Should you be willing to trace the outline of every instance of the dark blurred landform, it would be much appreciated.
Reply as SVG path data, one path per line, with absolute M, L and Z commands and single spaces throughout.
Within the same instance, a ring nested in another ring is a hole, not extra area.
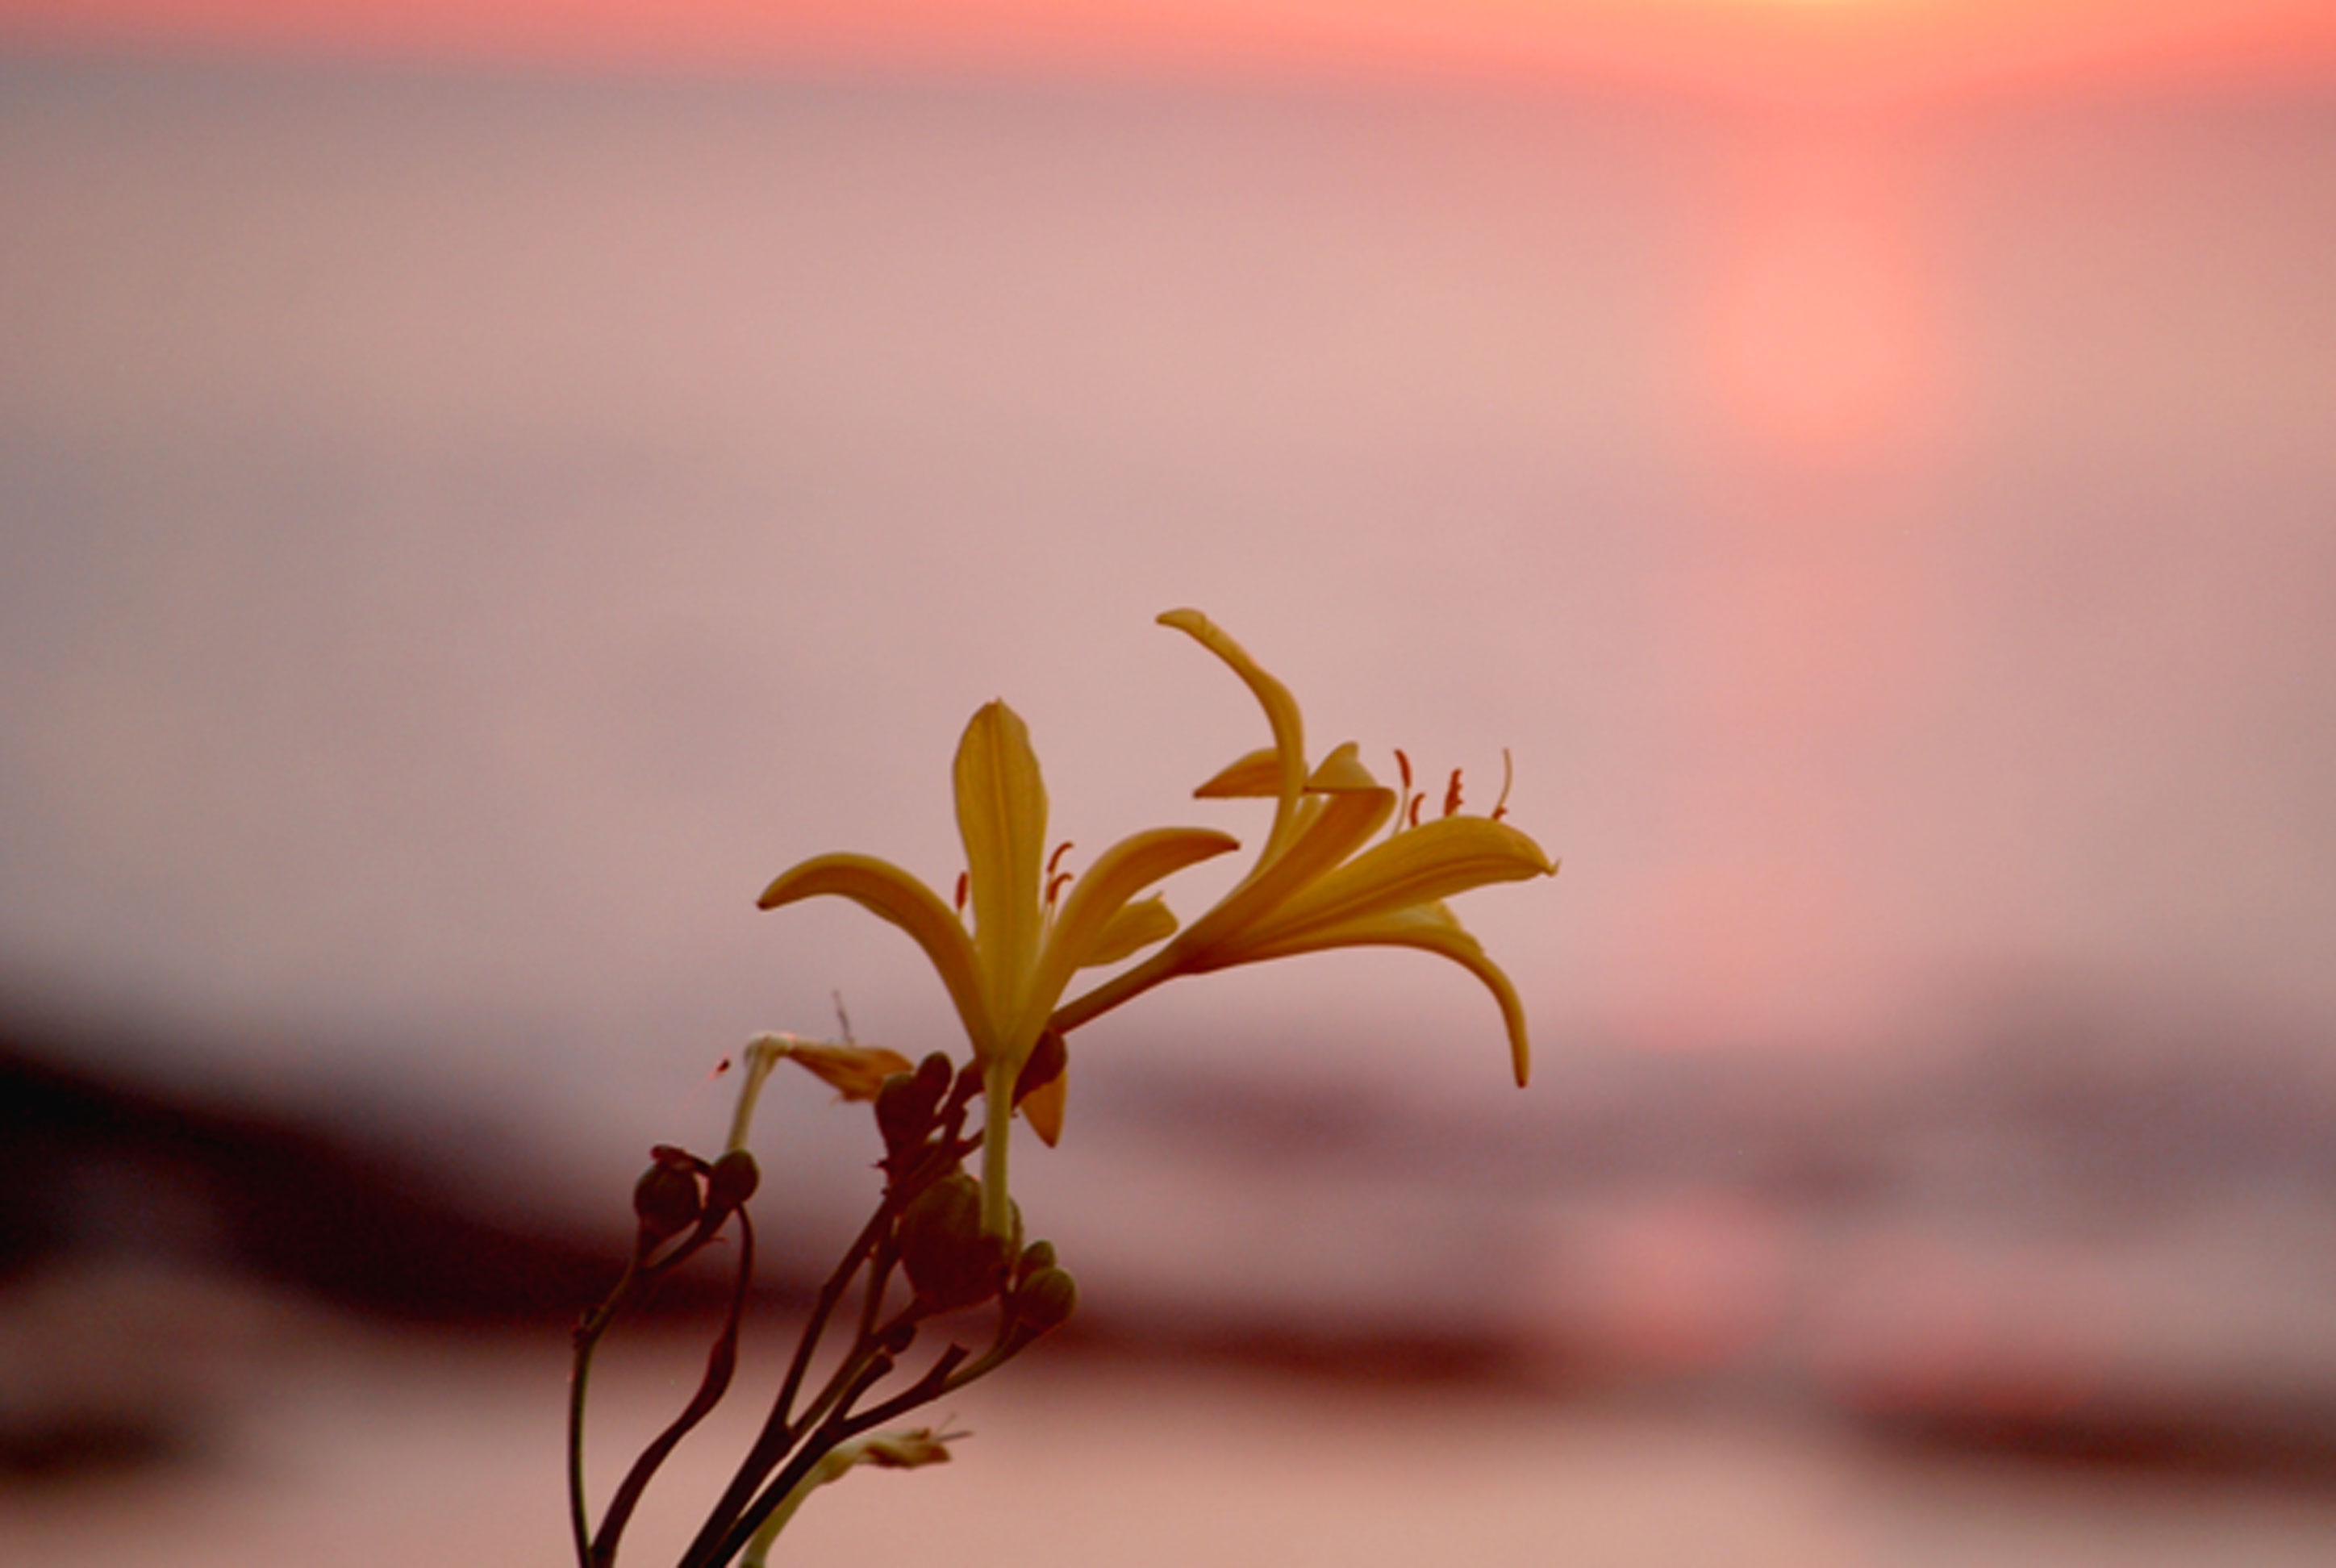
M 1193 1072 L 1124 1075 L 1081 1109 L 1091 1134 L 1289 1200 L 1278 1222 L 1385 1250 L 1394 1271 L 1306 1289 L 1202 1255 L 1174 1258 L 1179 1276 L 1232 1281 L 1200 1297 L 1112 1279 L 1053 1355 L 1218 1361 L 1277 1377 L 1516 1388 L 1528 1398 L 1718 1401 L 1827 1411 L 1878 1442 L 2063 1464 L 2243 1475 L 2318 1486 L 2336 1478 L 2336 1343 L 2322 1310 L 2336 1275 L 2336 1112 L 2309 1041 L 2231 1036 L 2217 1053 L 2147 1049 L 2149 1035 L 2190 1040 L 2198 1022 L 2159 1008 L 2149 1021 L 2032 997 L 2006 1008 L 1996 1041 L 1921 1066 L 1626 1056 L 1574 1068 L 1558 1115 L 1500 1125 L 1345 1089 L 1220 1084 Z M 20 1020 L 0 1044 L 0 1474 L 28 1479 L 188 1457 L 238 1398 L 237 1378 L 322 1324 L 367 1323 L 407 1332 L 556 1334 L 618 1269 L 622 1225 L 582 1235 L 528 1177 L 425 1125 L 356 1128 L 97 1070 L 89 1063 L 140 1059 L 113 1042 Z M 782 1256 L 760 1285 L 771 1310 L 801 1302 L 814 1281 Z M 710 1273 L 655 1307 L 670 1327 L 706 1311 L 719 1286 Z M 1377 1226 L 1372 1193 L 1390 1183 L 1436 1199 Z

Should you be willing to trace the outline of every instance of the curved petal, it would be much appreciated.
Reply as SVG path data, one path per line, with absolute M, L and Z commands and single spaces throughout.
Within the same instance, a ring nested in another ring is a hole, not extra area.
M 1156 895 L 1129 903 L 1112 916 L 1079 964 L 1080 968 L 1098 967 L 1117 962 L 1174 934 L 1179 923 L 1162 898 Z
M 1176 946 L 1195 973 L 1241 959 L 1220 955 L 1220 950 L 1245 945 L 1248 928 L 1255 922 L 1275 919 L 1281 902 L 1299 895 L 1306 885 L 1328 872 L 1377 832 L 1395 808 L 1392 790 L 1344 790 L 1304 801 L 1289 847 L 1276 858 L 1262 862 L 1213 908 L 1201 916 L 1177 939 Z
M 1282 774 L 1280 753 L 1270 746 L 1251 752 L 1193 790 L 1194 798 L 1277 798 L 1280 795 Z
M 1360 946 L 1402 946 L 1439 954 L 1470 970 L 1492 993 L 1501 1011 L 1511 1050 L 1515 1081 L 1520 1087 L 1526 1086 L 1530 1072 L 1530 1047 L 1524 1009 L 1511 980 L 1441 903 L 1430 903 L 1397 913 L 1342 925 L 1301 938 L 1263 946 L 1243 953 L 1241 961 L 1258 961 L 1338 948 Z
M 756 901 L 765 911 L 816 896 L 844 896 L 906 931 L 920 946 L 942 979 L 976 1047 L 992 1039 L 992 1023 L 984 996 L 972 943 L 956 915 L 926 885 L 892 863 L 866 855 L 838 853 L 816 857 L 793 867 L 773 881 Z
M 1302 717 L 1295 699 L 1281 683 L 1261 668 L 1244 649 L 1198 610 L 1181 609 L 1159 615 L 1158 622 L 1186 633 L 1226 663 L 1247 684 L 1267 714 L 1279 762 L 1278 803 L 1274 824 L 1261 855 L 1268 858 L 1277 852 L 1292 829 L 1292 819 L 1303 784 L 1305 770 Z
M 1452 815 L 1398 833 L 1294 892 L 1284 903 L 1262 916 L 1251 934 L 1259 942 L 1270 943 L 1302 936 L 1309 931 L 1397 911 L 1488 884 L 1554 873 L 1556 867 L 1530 837 L 1506 824 L 1480 817 Z
M 1067 1075 L 1067 1069 L 1022 1098 L 1017 1106 L 1043 1144 L 1054 1147 L 1059 1140 L 1066 1104 Z
M 1056 915 L 1027 1002 L 1041 1015 L 1033 1027 L 1039 1027 L 1078 969 L 1112 959 L 1098 956 L 1114 918 L 1146 889 L 1181 869 L 1239 848 L 1238 840 L 1213 829 L 1166 828 L 1139 833 L 1111 845 L 1074 884 Z M 1138 947 L 1173 932 L 1173 916 L 1168 928 Z
M 1362 792 L 1384 788 L 1359 760 L 1356 743 L 1347 742 L 1335 748 L 1309 775 L 1304 787 L 1309 794 Z
M 983 991 L 994 1010 L 992 1048 L 1012 1053 L 1027 1046 L 1010 1039 L 1007 1021 L 1019 1016 L 1039 949 L 1042 923 L 1039 899 L 1047 808 L 1043 782 L 1024 722 L 1001 702 L 994 701 L 978 709 L 965 730 L 953 766 L 957 813 L 968 862 L 969 892 L 974 919 L 973 948 L 983 976 Z

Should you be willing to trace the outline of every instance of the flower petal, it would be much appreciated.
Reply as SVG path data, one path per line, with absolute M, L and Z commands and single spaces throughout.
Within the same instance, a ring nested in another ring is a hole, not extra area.
M 1031 1027 L 1039 1027 L 1078 969 L 1114 959 L 1101 956 L 1114 920 L 1145 889 L 1185 867 L 1238 848 L 1239 842 L 1220 831 L 1167 827 L 1137 833 L 1111 845 L 1073 885 L 1056 919 L 1028 1000 L 1041 1015 Z M 1173 932 L 1172 915 L 1167 929 L 1134 945 L 1141 946 Z M 1134 949 L 1124 948 L 1115 956 L 1124 957 Z
M 787 1047 L 784 1055 L 839 1092 L 844 1101 L 872 1102 L 890 1076 L 911 1072 L 916 1065 L 904 1056 L 887 1047 L 797 1041 Z
M 1293 892 L 1283 904 L 1262 916 L 1250 934 L 1256 942 L 1273 943 L 1321 929 L 1430 902 L 1480 886 L 1554 873 L 1556 867 L 1530 837 L 1504 823 L 1480 817 L 1453 815 L 1398 833 Z
M 1356 743 L 1347 742 L 1335 748 L 1309 775 L 1304 787 L 1309 794 L 1367 792 L 1384 788 L 1359 760 Z
M 1239 957 L 1219 956 L 1219 949 L 1244 945 L 1251 924 L 1275 918 L 1283 901 L 1300 895 L 1308 884 L 1329 872 L 1376 832 L 1396 807 L 1393 791 L 1344 790 L 1306 799 L 1296 815 L 1289 846 L 1278 857 L 1260 862 L 1241 883 L 1187 928 L 1174 944 L 1194 973 L 1243 960 Z
M 1468 969 L 1491 990 L 1500 1008 L 1511 1048 L 1514 1078 L 1520 1088 L 1527 1083 L 1530 1071 L 1530 1047 L 1524 1009 L 1511 980 L 1441 903 L 1428 903 L 1391 914 L 1385 914 L 1262 945 L 1243 954 L 1242 961 L 1260 961 L 1338 948 L 1362 946 L 1407 947 L 1439 954 Z
M 1126 904 L 1112 917 L 1079 963 L 1080 969 L 1113 964 L 1174 934 L 1179 923 L 1162 898 L 1156 895 Z
M 1066 1105 L 1067 1074 L 1066 1069 L 1021 1099 L 1017 1106 L 1043 1144 L 1050 1147 L 1056 1146 L 1060 1137 Z
M 993 701 L 978 711 L 967 726 L 955 760 L 954 779 L 959 824 L 966 852 L 974 927 L 973 945 L 993 1016 L 988 1051 L 1026 1051 L 1030 1042 L 1011 1038 L 1036 963 L 1041 934 L 1040 890 L 1047 808 L 1043 782 L 1024 722 L 1001 702 Z M 977 1038 L 977 1055 L 988 1054 Z
M 1241 647 L 1197 610 L 1186 609 L 1169 611 L 1157 617 L 1159 623 L 1185 632 L 1230 666 L 1250 687 L 1267 713 L 1279 763 L 1278 803 L 1274 825 L 1262 852 L 1267 858 L 1278 852 L 1290 833 L 1306 771 L 1301 714 L 1293 696 L 1280 681 L 1263 670 Z
M 816 896 L 846 897 L 906 931 L 920 946 L 940 977 L 973 1041 L 988 1038 L 992 1025 L 984 999 L 972 943 L 956 915 L 923 883 L 891 862 L 865 855 L 842 853 L 819 856 L 794 866 L 774 881 L 757 901 L 765 911 Z
M 1263 747 L 1244 755 L 1194 790 L 1194 798 L 1279 798 L 1283 774 L 1280 754 L 1273 747 Z

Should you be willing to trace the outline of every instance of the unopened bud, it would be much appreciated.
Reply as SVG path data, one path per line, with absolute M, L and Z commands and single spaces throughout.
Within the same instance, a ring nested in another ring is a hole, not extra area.
M 759 1183 L 759 1170 L 752 1155 L 743 1149 L 734 1149 L 715 1161 L 710 1173 L 706 1200 L 708 1209 L 715 1214 L 725 1214 L 742 1206 L 754 1193 Z
M 1034 1271 L 1022 1283 L 1013 1298 L 1014 1327 L 1017 1331 L 1033 1338 L 1047 1333 L 1067 1320 L 1076 1310 L 1077 1295 L 1075 1281 L 1067 1271 L 1052 1265 Z
M 1012 1243 L 982 1232 L 980 1185 L 962 1172 L 943 1178 L 917 1196 L 901 1213 L 898 1230 L 901 1261 L 913 1290 L 932 1310 L 946 1311 L 976 1305 L 999 1293 Z
M 1055 1266 L 1056 1260 L 1056 1251 L 1051 1242 L 1043 1240 L 1032 1243 L 1025 1250 L 1017 1262 L 1015 1272 L 1017 1281 L 1026 1280 L 1040 1270 Z
M 883 1088 L 876 1092 L 876 1131 L 883 1135 L 884 1154 L 899 1154 L 920 1144 L 932 1125 L 932 1107 L 926 1105 L 912 1074 L 896 1073 L 883 1081 Z
M 697 1177 L 687 1166 L 659 1158 L 644 1173 L 635 1186 L 633 1203 L 642 1236 L 647 1242 L 657 1242 L 679 1232 L 697 1222 L 702 1208 Z

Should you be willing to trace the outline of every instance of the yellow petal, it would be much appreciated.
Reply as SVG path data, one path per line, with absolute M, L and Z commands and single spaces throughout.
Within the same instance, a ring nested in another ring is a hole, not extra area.
M 972 944 L 956 916 L 928 887 L 895 865 L 874 857 L 852 854 L 829 854 L 805 861 L 776 878 L 758 899 L 759 908 L 769 910 L 813 897 L 832 895 L 847 898 L 906 931 L 922 949 L 942 979 L 973 1041 L 978 1044 L 991 1037 L 992 1024 L 983 994 Z
M 1079 967 L 1087 968 L 1113 964 L 1174 934 L 1179 921 L 1157 895 L 1130 903 L 1113 915 L 1095 940 L 1093 948 L 1079 959 Z
M 845 1101 L 874 1101 L 887 1077 L 910 1072 L 915 1066 L 905 1056 L 885 1047 L 796 1041 L 786 1049 L 786 1056 L 837 1091 Z
M 1270 856 L 1278 852 L 1290 833 L 1305 773 L 1302 718 L 1295 699 L 1280 682 L 1262 669 L 1246 651 L 1198 610 L 1184 609 L 1163 613 L 1158 622 L 1186 633 L 1226 663 L 1248 685 L 1267 713 L 1278 761 L 1276 820 L 1262 854 Z
M 1075 882 L 1058 913 L 1027 1003 L 1040 1015 L 1028 1022 L 1034 1035 L 1078 969 L 1114 959 L 1100 956 L 1114 920 L 1143 891 L 1184 867 L 1238 848 L 1238 841 L 1213 829 L 1164 828 L 1138 833 L 1114 844 Z M 1146 941 L 1171 934 L 1174 920 L 1168 917 L 1168 928 Z M 1124 957 L 1134 949 L 1125 948 L 1115 956 Z
M 1309 794 L 1364 792 L 1384 788 L 1359 760 L 1356 743 L 1347 742 L 1334 749 L 1308 778 L 1304 787 Z
M 1040 891 L 1047 810 L 1044 784 L 1025 725 L 1004 703 L 993 701 L 978 710 L 968 725 L 956 756 L 954 779 L 959 824 L 966 852 L 974 927 L 973 947 L 982 973 L 984 992 L 995 1012 L 988 1050 L 1027 1051 L 1028 1042 L 1008 1038 L 1036 964 L 1041 931 Z M 988 1054 L 978 1037 L 977 1055 Z
M 1280 756 L 1274 747 L 1266 747 L 1249 753 L 1194 790 L 1195 798 L 1279 798 L 1283 774 Z
M 1393 946 L 1412 948 L 1442 955 L 1469 969 L 1490 989 L 1500 1008 L 1512 1054 L 1514 1080 L 1521 1088 L 1529 1081 L 1530 1048 L 1524 1008 L 1510 979 L 1441 903 L 1432 903 L 1260 946 L 1244 955 L 1245 960 L 1261 961 L 1307 952 L 1357 946 Z
M 1556 869 L 1530 837 L 1503 823 L 1475 816 L 1451 816 L 1397 834 L 1295 891 L 1281 906 L 1263 915 L 1252 934 L 1256 940 L 1269 942 L 1440 900 L 1479 886 L 1553 873 Z
M 1308 798 L 1296 814 L 1290 842 L 1279 857 L 1260 864 L 1215 907 L 1195 920 L 1177 940 L 1178 949 L 1188 957 L 1188 967 L 1196 973 L 1243 959 L 1217 951 L 1222 947 L 1241 945 L 1252 922 L 1274 919 L 1279 906 L 1334 867 L 1371 837 L 1394 809 L 1394 792 L 1382 789 L 1338 792 Z
M 1040 1140 L 1050 1148 L 1058 1143 L 1066 1105 L 1067 1069 L 1023 1097 L 1017 1105 Z

